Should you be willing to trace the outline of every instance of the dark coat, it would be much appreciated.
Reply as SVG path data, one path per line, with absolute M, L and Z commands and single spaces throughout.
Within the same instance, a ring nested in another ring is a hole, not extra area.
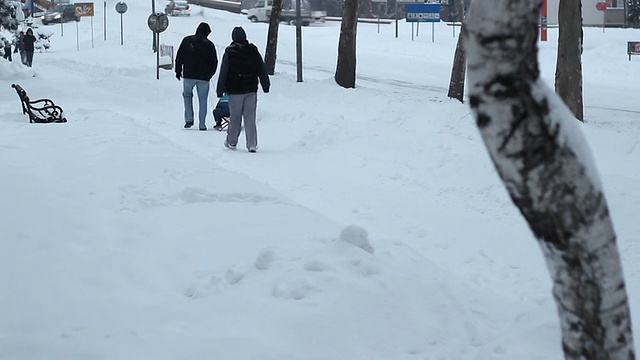
M 227 47 L 223 56 L 216 91 L 219 98 L 223 93 L 236 94 L 244 94 L 257 92 L 259 82 L 264 92 L 268 94 L 270 87 L 270 82 L 263 59 L 255 45 L 250 43 L 246 39 L 246 34 L 241 27 L 235 27 L 232 33 L 232 38 L 233 42 Z
M 26 34 L 25 34 L 22 40 L 23 46 L 25 51 L 29 52 L 30 51 L 34 51 L 35 47 L 34 46 L 36 39 L 34 35 L 28 33 Z
M 217 69 L 218 62 L 216 50 L 214 45 L 207 37 L 211 31 L 209 26 L 205 23 L 201 23 L 198 27 L 195 35 L 191 35 L 184 38 L 181 43 L 176 54 L 175 64 L 176 68 L 175 70 L 177 74 L 184 78 L 204 80 L 209 81 L 214 75 Z

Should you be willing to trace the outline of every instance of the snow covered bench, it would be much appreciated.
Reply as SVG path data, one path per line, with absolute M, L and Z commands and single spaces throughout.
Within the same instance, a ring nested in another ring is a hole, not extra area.
M 12 84 L 11 87 L 15 89 L 21 101 L 23 112 L 23 114 L 28 114 L 29 116 L 30 123 L 49 123 L 54 122 L 63 123 L 68 121 L 64 118 L 63 109 L 59 106 L 55 105 L 51 99 L 41 99 L 33 101 L 30 100 L 25 90 L 19 84 Z

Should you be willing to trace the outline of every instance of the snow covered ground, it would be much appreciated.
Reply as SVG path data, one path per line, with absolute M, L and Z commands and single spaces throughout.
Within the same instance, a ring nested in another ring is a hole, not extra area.
M 562 360 L 558 322 L 549 278 L 537 244 L 495 173 L 466 104 L 445 97 L 458 31 L 442 23 L 436 24 L 433 43 L 430 25 L 422 25 L 412 41 L 410 24 L 400 21 L 398 39 L 393 25 L 360 24 L 358 28 L 358 77 L 356 89 L 343 89 L 334 83 L 339 27 L 338 21 L 303 28 L 304 83 L 296 83 L 295 27 L 280 26 L 277 67 L 270 94 L 258 93 L 259 153 L 246 153 L 242 135 L 237 152 L 223 148 L 224 133 L 183 129 L 181 86 L 170 71 L 162 70 L 157 81 L 151 33 L 146 24 L 151 4 L 131 1 L 124 17 L 124 45 L 120 45 L 120 19 L 113 0 L 107 2 L 107 35 L 104 41 L 103 7 L 96 5 L 95 19 L 39 28 L 53 33 L 50 52 L 35 53 L 33 69 L 0 60 L 0 246 L 0 359 L 26 359 L 433 360 Z M 635 325 L 640 324 L 640 222 L 636 221 L 640 208 L 640 104 L 637 100 L 640 59 L 627 60 L 626 41 L 640 39 L 639 30 L 586 28 L 584 50 L 585 133 L 599 168 L 617 231 Z M 213 27 L 211 38 L 221 56 L 234 26 L 244 26 L 250 40 L 264 53 L 268 24 L 252 24 L 241 15 L 194 7 L 191 17 L 172 18 L 160 42 L 175 46 L 203 20 Z M 49 97 L 66 110 L 67 124 L 29 124 L 11 84 L 19 83 L 33 99 Z M 542 77 L 553 85 L 558 32 L 551 28 L 548 41 L 539 44 Z

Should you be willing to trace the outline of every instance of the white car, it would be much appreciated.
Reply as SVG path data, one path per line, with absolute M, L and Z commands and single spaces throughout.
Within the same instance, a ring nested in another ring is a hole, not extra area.
M 172 0 L 167 3 L 165 10 L 165 14 L 172 16 L 178 16 L 182 15 L 186 16 L 190 16 L 190 10 L 191 12 L 190 6 L 188 2 L 184 0 Z

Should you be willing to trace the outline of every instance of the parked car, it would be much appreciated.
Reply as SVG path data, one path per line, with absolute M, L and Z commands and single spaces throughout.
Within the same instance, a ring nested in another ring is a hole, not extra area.
M 249 9 L 244 9 L 240 12 L 246 16 L 252 22 L 268 22 L 271 14 L 273 4 L 273 0 L 258 0 L 254 7 Z M 307 26 L 311 23 L 317 22 L 318 23 L 325 23 L 326 11 L 313 11 L 303 7 L 301 7 L 301 26 Z M 297 16 L 295 7 L 291 7 L 290 4 L 283 4 L 279 18 L 280 22 L 289 23 L 287 24 L 295 25 Z
M 188 2 L 184 0 L 172 0 L 167 3 L 165 10 L 165 14 L 172 16 L 177 16 L 181 15 L 190 16 L 190 6 Z
M 62 23 L 72 21 L 80 21 L 80 17 L 75 17 L 75 11 L 74 4 L 58 4 L 53 7 L 45 12 L 41 17 L 42 24 L 46 25 L 50 23 Z

